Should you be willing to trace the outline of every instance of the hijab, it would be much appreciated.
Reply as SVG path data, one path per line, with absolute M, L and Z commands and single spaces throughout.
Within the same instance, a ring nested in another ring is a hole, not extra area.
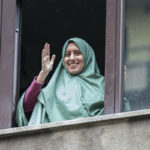
M 78 38 L 72 38 L 67 40 L 64 45 L 62 51 L 62 58 L 55 71 L 47 86 L 41 90 L 40 94 L 38 95 L 37 100 L 30 118 L 30 120 L 27 120 L 23 107 L 23 103 L 25 92 L 20 99 L 17 107 L 16 116 L 16 120 L 19 126 L 38 124 L 60 121 L 69 120 L 79 118 L 91 117 L 93 116 L 102 115 L 104 112 L 104 77 L 100 73 L 96 60 L 94 52 L 92 48 L 85 40 Z M 64 62 L 65 53 L 67 46 L 69 42 L 73 42 L 77 45 L 81 52 L 83 56 L 84 60 L 84 66 L 81 72 L 75 75 L 68 73 L 65 67 Z

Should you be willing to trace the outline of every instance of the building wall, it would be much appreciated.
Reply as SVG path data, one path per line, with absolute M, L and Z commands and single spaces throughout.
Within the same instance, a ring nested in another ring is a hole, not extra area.
M 40 125 L 27 127 L 23 127 L 8 129 L 0 130 L 0 150 L 60 150 L 128 150 L 150 150 L 150 144 L 149 140 L 150 136 L 150 110 L 146 110 L 142 111 L 132 112 L 116 114 L 90 118 L 73 120 L 69 121 L 59 122 Z

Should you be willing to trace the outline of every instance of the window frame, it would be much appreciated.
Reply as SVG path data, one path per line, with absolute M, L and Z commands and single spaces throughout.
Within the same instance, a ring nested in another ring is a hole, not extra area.
M 14 125 L 16 104 L 18 99 L 19 79 L 19 67 L 20 61 L 19 57 L 20 53 L 19 48 L 20 50 L 20 34 L 21 28 L 20 21 L 15 18 L 19 18 L 21 21 L 21 16 L 20 7 L 18 2 L 22 2 L 18 0 L 0 0 L 0 34 L 1 38 L 0 45 L 0 84 L 1 82 L 0 91 L 0 119 L 0 129 L 13 127 Z M 106 0 L 106 32 L 105 55 L 105 90 L 104 113 L 107 114 L 111 114 L 121 112 L 122 108 L 122 100 L 121 102 L 122 96 L 122 40 L 123 34 L 122 30 L 123 20 L 123 10 L 124 0 Z M 10 59 L 6 59 L 7 56 Z
M 125 0 L 107 0 L 106 17 L 106 45 L 105 52 L 106 50 L 105 57 L 105 94 L 104 109 L 104 113 L 107 114 L 117 113 L 122 112 L 123 104 L 122 102 L 123 80 L 123 34 L 124 12 Z
M 0 34 L 1 38 L 0 43 L 0 82 L 1 83 L 0 90 L 0 104 L 1 102 L 0 109 L 0 128 L 7 128 L 12 127 L 13 113 L 14 115 L 15 105 L 15 101 L 14 97 L 15 97 L 13 89 L 14 85 L 14 62 L 15 34 L 15 30 L 16 10 L 16 0 L 0 0 L 0 11 L 1 29 Z

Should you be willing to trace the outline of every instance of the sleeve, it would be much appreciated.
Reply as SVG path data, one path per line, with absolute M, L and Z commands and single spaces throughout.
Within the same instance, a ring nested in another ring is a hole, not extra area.
M 36 78 L 37 78 L 36 76 L 27 90 L 25 94 L 23 105 L 24 109 L 24 112 L 31 112 L 33 109 L 36 102 L 37 97 L 39 94 L 44 83 L 45 82 L 41 83 L 36 82 Z
M 44 104 L 37 100 L 35 105 L 31 114 L 31 117 L 29 119 L 26 117 L 26 113 L 24 111 L 23 105 L 25 94 L 27 92 L 24 92 L 19 100 L 16 111 L 16 122 L 19 127 L 24 126 L 34 125 L 46 123 L 50 122 L 50 120 L 44 106 L 46 104 Z M 38 96 L 40 96 L 41 99 L 45 98 L 43 96 L 42 89 L 40 93 Z M 38 100 L 38 97 L 37 98 Z

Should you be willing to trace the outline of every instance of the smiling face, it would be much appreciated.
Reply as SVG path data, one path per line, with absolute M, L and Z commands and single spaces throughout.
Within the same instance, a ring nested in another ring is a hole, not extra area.
M 66 50 L 64 59 L 64 63 L 67 71 L 71 74 L 77 74 L 81 72 L 84 66 L 84 59 L 80 51 L 80 50 L 75 43 L 72 42 L 68 44 Z

